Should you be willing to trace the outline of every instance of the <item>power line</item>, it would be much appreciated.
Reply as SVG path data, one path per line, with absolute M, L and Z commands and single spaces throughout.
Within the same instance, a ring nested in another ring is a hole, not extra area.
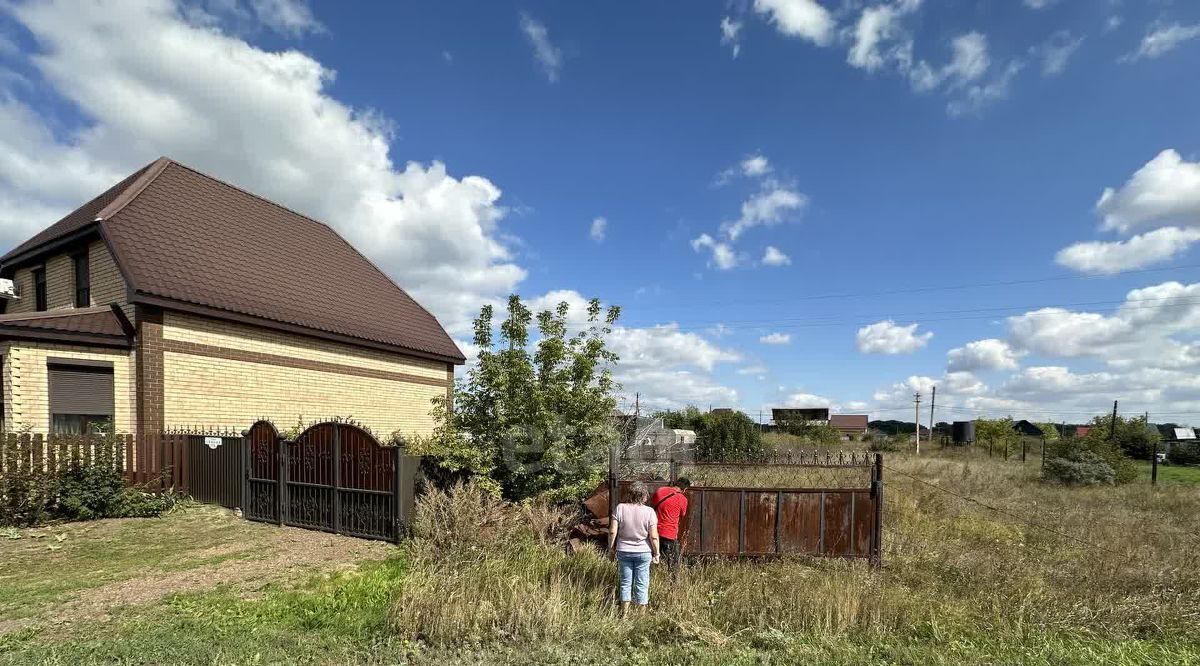
M 847 298 L 864 298 L 878 296 L 885 296 L 995 287 L 1004 287 L 1076 280 L 1086 280 L 1107 279 L 1123 275 L 1130 275 L 1177 271 L 1196 268 L 1200 268 L 1200 263 L 1180 266 L 1129 270 L 1099 275 L 1094 274 L 1053 276 L 1025 279 L 929 286 L 859 292 L 849 292 L 796 296 L 780 298 L 748 300 L 739 298 L 736 303 L 777 303 L 795 301 L 805 301 Z M 723 301 L 709 301 L 710 304 L 718 304 Z
M 688 331 L 701 331 L 713 328 L 736 330 L 755 329 L 784 329 L 815 328 L 835 326 L 861 326 L 887 319 L 910 321 L 920 319 L 920 323 L 976 320 L 1004 316 L 1006 312 L 1015 312 L 1024 317 L 1061 316 L 1067 308 L 1082 307 L 1101 304 L 1122 306 L 1114 312 L 1184 308 L 1200 304 L 1200 297 L 1164 297 L 1139 299 L 1135 301 L 1119 300 L 1050 305 L 1001 306 L 981 308 L 888 314 L 877 314 L 833 315 L 822 317 L 801 317 L 722 321 L 717 320 L 673 322 L 669 324 L 641 322 L 625 322 L 625 326 L 647 328 L 651 330 L 656 327 L 662 328 L 665 332 Z M 1158 301 L 1172 301 L 1171 303 L 1139 305 Z M 1054 312 L 1040 312 L 1035 310 L 1053 308 Z M 966 316 L 929 317 L 942 314 Z

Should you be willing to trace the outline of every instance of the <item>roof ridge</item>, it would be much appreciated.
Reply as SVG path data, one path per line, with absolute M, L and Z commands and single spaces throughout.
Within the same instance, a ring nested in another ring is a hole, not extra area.
M 436 321 L 437 317 L 419 301 L 413 297 L 386 272 L 328 223 L 318 220 L 263 196 L 179 162 L 168 158 L 162 158 L 175 165 L 190 171 L 204 178 L 252 197 L 329 230 L 335 237 L 365 261 L 386 280 L 403 293 L 410 301 Z M 447 337 L 453 342 L 453 337 L 446 333 Z
M 109 219 L 123 209 L 135 199 L 174 161 L 164 156 L 157 159 L 146 167 L 142 174 L 96 214 L 94 221 L 101 222 Z

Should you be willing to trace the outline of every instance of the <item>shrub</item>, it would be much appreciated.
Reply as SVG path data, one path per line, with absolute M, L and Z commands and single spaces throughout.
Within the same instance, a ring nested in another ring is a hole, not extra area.
M 16 472 L 6 472 L 0 486 L 3 496 L 0 502 L 0 524 L 18 526 L 35 526 L 49 520 L 66 520 L 77 521 L 119 517 L 151 517 L 160 515 L 174 508 L 185 498 L 181 495 L 170 492 L 151 492 L 143 487 L 126 486 L 120 470 L 109 466 L 73 464 L 58 472 L 31 470 Z
M 70 465 L 59 477 L 58 490 L 57 515 L 70 520 L 86 520 L 117 515 L 124 494 L 125 486 L 121 471 L 115 469 L 92 465 Z
M 57 475 L 40 470 L 8 470 L 0 481 L 0 525 L 27 526 L 37 525 L 45 519 L 57 494 Z
M 1192 443 L 1174 443 L 1168 456 L 1168 460 L 1171 464 L 1188 465 L 1200 465 L 1200 444 L 1194 442 Z
M 1045 464 L 1045 478 L 1068 485 L 1113 485 L 1116 481 L 1116 472 L 1105 460 L 1091 451 L 1079 450 L 1069 453 L 1070 457 L 1057 457 L 1048 459 Z

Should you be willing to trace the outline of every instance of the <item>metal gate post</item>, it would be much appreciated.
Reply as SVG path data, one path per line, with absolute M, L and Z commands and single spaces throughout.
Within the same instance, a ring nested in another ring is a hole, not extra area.
M 242 431 L 241 477 L 242 478 L 241 491 L 239 498 L 238 505 L 242 512 L 242 517 L 247 517 L 247 500 L 250 496 L 250 470 L 251 466 L 250 462 L 251 458 L 249 434 L 251 432 L 247 429 Z
M 405 526 L 401 517 L 401 486 L 403 482 L 402 471 L 402 452 L 399 446 L 392 446 L 393 468 L 392 492 L 390 500 L 392 509 L 394 541 L 398 543 L 402 537 Z
M 284 437 L 277 437 L 277 521 L 279 526 L 285 525 L 287 504 L 286 497 L 286 480 L 287 466 L 286 462 L 287 454 L 287 443 Z
M 333 513 L 332 527 L 335 533 L 341 534 L 341 454 L 340 427 L 336 422 L 333 426 Z
M 883 531 L 882 527 L 883 521 L 884 488 L 883 475 L 883 457 L 882 453 L 877 453 L 875 459 L 873 470 L 872 491 L 875 503 L 874 510 L 874 522 L 872 538 L 872 550 L 871 563 L 876 568 L 881 568 L 883 563 L 882 557 L 883 545 Z

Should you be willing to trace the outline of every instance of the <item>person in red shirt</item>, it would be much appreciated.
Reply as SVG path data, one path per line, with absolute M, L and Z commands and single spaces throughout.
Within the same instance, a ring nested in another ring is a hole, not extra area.
M 661 543 L 661 553 L 672 574 L 676 573 L 680 558 L 679 530 L 688 508 L 688 500 L 684 492 L 691 484 L 688 478 L 679 478 L 674 486 L 663 486 L 655 491 L 649 504 L 656 512 L 658 520 L 658 530 Z

